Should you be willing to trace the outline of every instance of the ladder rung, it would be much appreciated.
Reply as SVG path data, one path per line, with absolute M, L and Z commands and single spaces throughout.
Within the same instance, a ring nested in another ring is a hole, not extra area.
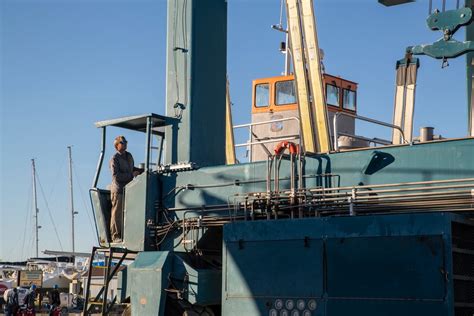
M 474 255 L 474 250 L 467 249 L 455 247 L 453 247 L 452 251 L 457 253 L 461 253 L 465 254 Z

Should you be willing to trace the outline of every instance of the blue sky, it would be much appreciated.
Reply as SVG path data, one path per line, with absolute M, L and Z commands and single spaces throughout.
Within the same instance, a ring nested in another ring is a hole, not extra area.
M 100 147 L 100 132 L 92 125 L 95 121 L 135 114 L 154 112 L 164 115 L 165 87 L 166 0 L 34 0 L 1 0 L 0 5 L 0 183 L 1 233 L 0 260 L 24 259 L 34 254 L 31 181 L 31 159 L 35 157 L 40 181 L 46 200 L 39 188 L 40 249 L 71 250 L 67 157 L 67 146 L 72 145 L 75 177 L 76 235 L 76 250 L 89 252 L 96 239 L 91 225 L 88 190 L 91 185 Z M 320 45 L 324 49 L 326 72 L 359 82 L 358 103 L 359 114 L 388 122 L 392 120 L 395 71 L 395 60 L 402 58 L 406 46 L 436 41 L 441 35 L 426 28 L 425 19 L 428 12 L 427 0 L 388 9 L 375 0 L 314 0 Z M 253 79 L 276 75 L 283 71 L 283 58 L 278 49 L 279 42 L 283 40 L 283 35 L 270 29 L 270 25 L 279 23 L 280 0 L 228 0 L 228 69 L 235 124 L 250 122 L 251 83 Z M 435 126 L 435 133 L 448 137 L 464 137 L 467 132 L 465 57 L 450 61 L 450 67 L 441 70 L 441 62 L 421 56 L 415 114 L 415 136 L 420 126 Z M 130 139 L 129 147 L 137 163 L 143 161 L 144 152 L 143 139 L 134 135 L 127 135 Z M 356 132 L 361 135 L 389 138 L 389 130 L 359 124 Z M 61 242 L 57 238 L 50 216 L 54 219 Z M 118 130 L 108 134 L 109 144 Z M 237 141 L 244 142 L 243 135 L 237 135 Z M 104 187 L 109 180 L 106 176 L 101 183 Z

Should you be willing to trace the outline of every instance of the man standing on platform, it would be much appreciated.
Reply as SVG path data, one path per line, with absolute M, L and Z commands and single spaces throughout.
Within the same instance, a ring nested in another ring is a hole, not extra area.
M 119 136 L 115 138 L 114 145 L 116 152 L 111 159 L 109 164 L 112 174 L 111 197 L 112 206 L 110 228 L 111 237 L 113 242 L 117 243 L 122 241 L 123 219 L 123 195 L 124 187 L 136 176 L 140 174 L 143 170 L 134 167 L 134 160 L 132 154 L 126 151 L 127 147 L 127 141 L 124 136 Z

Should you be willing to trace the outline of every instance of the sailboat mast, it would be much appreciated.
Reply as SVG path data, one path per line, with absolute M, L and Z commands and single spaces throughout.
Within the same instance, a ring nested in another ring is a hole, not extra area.
M 35 231 L 36 257 L 40 256 L 39 255 L 39 250 L 38 252 L 39 246 L 39 242 L 38 233 L 39 229 L 38 222 L 38 214 L 39 212 L 37 204 L 37 198 L 36 181 L 36 177 L 35 160 L 31 158 L 32 163 L 32 167 L 33 185 L 33 191 L 34 207 L 35 227 Z
M 71 231 L 72 251 L 74 254 L 75 250 L 75 230 L 74 219 L 75 213 L 74 208 L 73 187 L 72 163 L 72 150 L 71 146 L 68 146 L 69 160 L 69 176 L 70 192 L 70 196 L 71 216 Z

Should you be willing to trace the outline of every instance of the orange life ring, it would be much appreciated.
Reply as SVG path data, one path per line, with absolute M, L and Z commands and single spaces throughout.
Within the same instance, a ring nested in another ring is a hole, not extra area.
M 288 147 L 290 154 L 297 154 L 299 150 L 299 146 L 292 142 L 286 141 L 282 141 L 275 147 L 274 151 L 275 155 L 281 155 Z

